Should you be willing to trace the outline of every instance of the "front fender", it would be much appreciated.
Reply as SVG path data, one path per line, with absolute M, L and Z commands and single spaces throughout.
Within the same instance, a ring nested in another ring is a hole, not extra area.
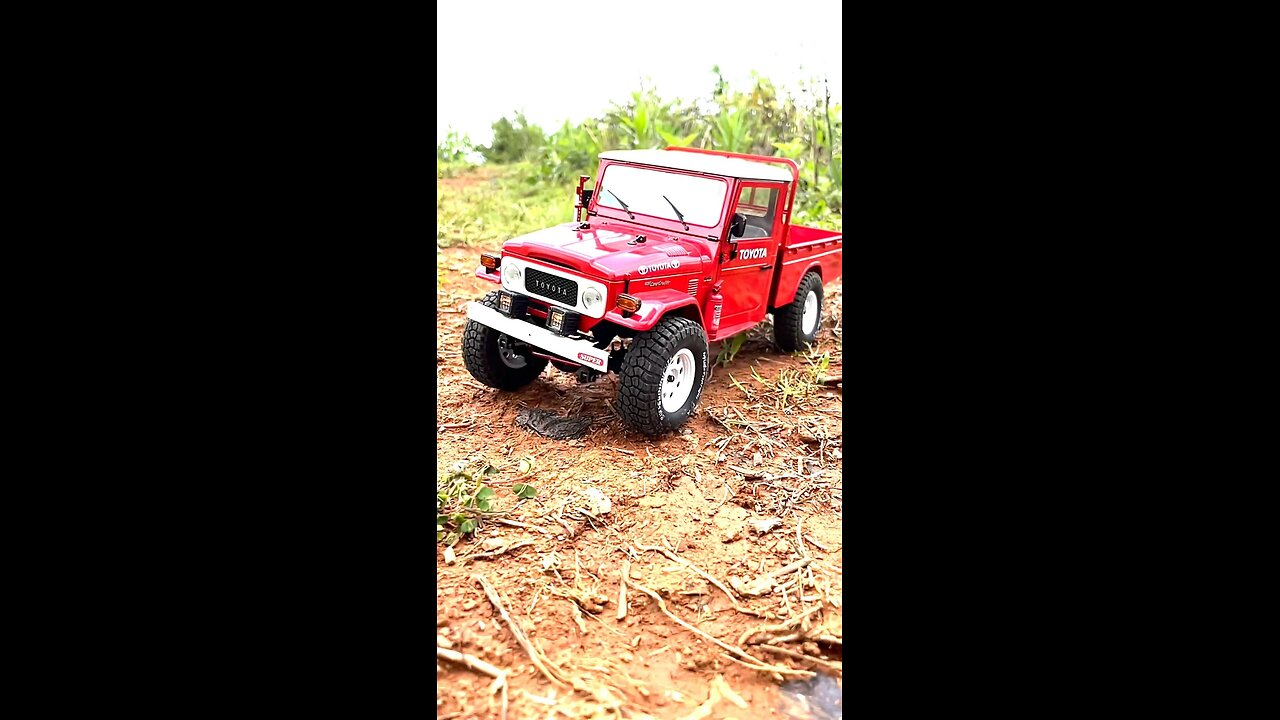
M 606 313 L 602 319 L 620 326 L 639 331 L 652 329 L 663 316 L 673 311 L 692 306 L 699 324 L 703 324 L 701 312 L 695 297 L 675 290 L 666 289 L 636 295 L 641 301 L 641 306 L 638 312 L 632 314 L 628 317 L 624 317 L 621 310 L 615 308 Z

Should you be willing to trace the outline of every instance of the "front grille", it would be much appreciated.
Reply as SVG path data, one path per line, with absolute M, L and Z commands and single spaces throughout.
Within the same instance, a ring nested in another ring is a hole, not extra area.
M 544 272 L 530 267 L 525 271 L 525 290 L 569 306 L 576 306 L 578 295 L 578 282 Z

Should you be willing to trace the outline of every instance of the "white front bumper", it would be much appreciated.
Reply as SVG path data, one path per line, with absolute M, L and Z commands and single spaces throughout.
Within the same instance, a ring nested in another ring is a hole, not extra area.
M 604 371 L 608 366 L 609 353 L 596 347 L 590 341 L 573 339 L 557 335 L 548 330 L 524 321 L 507 317 L 496 310 L 476 301 L 467 304 L 467 318 L 526 343 L 533 347 L 594 369 Z

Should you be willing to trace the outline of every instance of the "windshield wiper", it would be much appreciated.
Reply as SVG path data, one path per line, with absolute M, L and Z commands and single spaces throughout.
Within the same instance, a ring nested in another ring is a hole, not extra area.
M 634 214 L 630 211 L 627 203 L 626 203 L 610 189 L 606 189 L 605 191 L 612 195 L 620 204 L 624 210 L 628 215 L 630 219 L 635 220 Z
M 689 230 L 688 224 L 684 221 L 684 217 L 680 211 L 676 207 L 664 194 L 663 199 L 667 201 L 670 206 L 672 207 L 679 219 L 683 226 L 685 231 Z

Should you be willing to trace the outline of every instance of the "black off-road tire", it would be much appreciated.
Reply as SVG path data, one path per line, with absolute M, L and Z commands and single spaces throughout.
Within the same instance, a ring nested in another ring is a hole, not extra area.
M 657 436 L 677 429 L 687 421 L 702 395 L 709 371 L 707 335 L 699 323 L 686 318 L 670 316 L 661 319 L 652 329 L 637 334 L 622 361 L 617 402 L 619 414 L 627 426 L 649 436 Z M 680 407 L 670 410 L 664 409 L 662 398 L 664 376 L 681 350 L 688 350 L 692 357 L 691 384 L 688 397 Z
M 547 359 L 535 356 L 526 352 L 522 355 L 526 363 L 521 367 L 510 367 L 501 357 L 500 338 L 511 339 L 494 329 L 469 319 L 464 329 L 462 349 L 464 364 L 473 377 L 484 385 L 505 390 L 516 390 L 529 384 L 540 375 L 548 363 Z M 487 307 L 497 310 L 499 293 L 495 291 L 485 296 L 480 302 Z
M 823 285 L 819 274 L 810 271 L 802 278 L 792 302 L 785 306 L 777 308 L 773 311 L 775 343 L 784 351 L 793 352 L 804 349 L 806 343 L 813 343 L 817 336 L 822 322 Z M 812 327 L 804 327 L 804 311 L 807 298 L 812 292 L 816 297 L 816 315 L 812 320 Z

